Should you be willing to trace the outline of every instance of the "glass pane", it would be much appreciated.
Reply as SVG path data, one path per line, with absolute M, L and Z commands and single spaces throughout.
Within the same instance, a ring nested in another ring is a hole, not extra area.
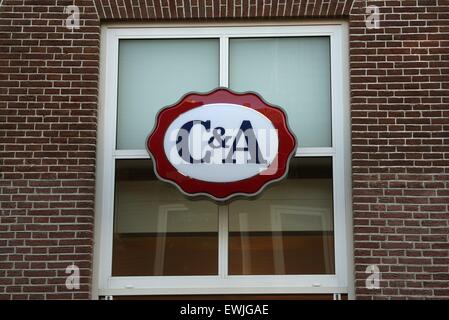
M 331 158 L 295 158 L 291 160 L 288 178 L 279 184 L 265 190 L 261 197 L 256 200 L 240 200 L 229 204 L 229 274 L 236 275 L 310 274 L 334 274 L 334 246 L 333 213 L 332 162 Z
M 117 149 L 145 149 L 145 140 L 153 127 L 156 114 L 161 108 L 175 103 L 185 94 L 190 91 L 208 92 L 219 85 L 219 39 L 175 39 L 173 40 L 121 40 L 119 47 L 118 109 L 117 120 Z
M 330 80 L 330 49 L 328 37 L 302 37 L 300 38 L 270 38 L 230 39 L 230 88 L 239 91 L 255 91 L 261 94 L 268 102 L 279 105 L 287 111 L 289 123 L 297 137 L 299 147 L 331 147 L 331 103 Z
M 151 160 L 116 160 L 115 208 L 113 247 L 113 257 L 112 276 L 206 275 L 213 275 L 218 273 L 218 210 L 216 205 L 209 201 L 189 201 L 173 186 L 158 180 L 154 175 Z

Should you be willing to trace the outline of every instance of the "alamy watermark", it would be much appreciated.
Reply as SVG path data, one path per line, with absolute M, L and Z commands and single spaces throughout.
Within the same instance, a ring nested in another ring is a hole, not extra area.
M 378 6 L 374 5 L 367 5 L 365 13 L 366 13 L 365 21 L 365 25 L 367 29 L 380 29 L 380 10 Z
M 79 290 L 80 288 L 80 271 L 78 266 L 74 264 L 70 264 L 72 265 L 67 266 L 65 272 L 67 274 L 69 274 L 66 279 L 65 285 L 68 290 Z
M 380 289 L 380 270 L 378 266 L 376 265 L 370 265 L 366 267 L 365 273 L 369 275 L 365 281 L 365 288 L 371 290 Z
M 74 5 L 65 6 L 64 13 L 68 15 L 64 22 L 65 27 L 72 31 L 80 29 L 80 11 L 78 6 Z M 381 17 L 379 6 L 375 5 L 368 5 L 368 0 L 365 12 L 366 14 L 365 21 L 365 25 L 367 29 L 380 29 L 380 15 Z M 2 1 L 0 0 L 0 5 Z
M 68 14 L 68 16 L 64 22 L 64 26 L 70 30 L 72 30 L 71 31 L 80 29 L 80 11 L 78 6 L 74 5 L 70 5 L 70 6 L 65 7 L 64 12 L 66 14 Z

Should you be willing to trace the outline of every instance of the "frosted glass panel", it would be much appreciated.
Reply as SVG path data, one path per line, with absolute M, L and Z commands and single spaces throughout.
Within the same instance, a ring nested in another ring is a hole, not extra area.
M 175 39 L 173 40 L 121 40 L 119 47 L 118 109 L 117 130 L 117 149 L 145 149 L 145 140 L 153 127 L 156 114 L 161 108 L 175 103 L 186 93 L 190 91 L 209 91 L 218 86 L 219 82 L 219 39 Z
M 279 105 L 287 111 L 290 126 L 296 134 L 299 147 L 331 147 L 331 113 L 330 70 L 330 49 L 328 37 L 303 37 L 297 38 L 230 39 L 230 88 L 237 91 L 255 91 L 261 94 L 268 102 Z

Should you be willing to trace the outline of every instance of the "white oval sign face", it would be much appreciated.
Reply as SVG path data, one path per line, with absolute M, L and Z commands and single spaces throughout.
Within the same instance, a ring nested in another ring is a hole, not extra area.
M 278 152 L 279 140 L 277 131 L 272 123 L 267 117 L 255 110 L 241 105 L 225 103 L 216 103 L 205 105 L 195 108 L 180 115 L 172 122 L 165 133 L 163 144 L 165 154 L 170 163 L 182 174 L 198 180 L 219 183 L 240 181 L 263 173 L 276 158 Z

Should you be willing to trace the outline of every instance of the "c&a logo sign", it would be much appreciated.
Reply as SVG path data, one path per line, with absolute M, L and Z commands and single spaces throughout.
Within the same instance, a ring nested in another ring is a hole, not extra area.
M 296 150 L 296 140 L 288 127 L 285 113 L 279 107 L 270 105 L 254 92 L 236 93 L 224 88 L 219 88 L 207 94 L 193 93 L 187 94 L 175 105 L 162 109 L 157 117 L 155 126 L 147 141 L 147 146 L 154 163 L 155 173 L 160 179 L 174 184 L 184 193 L 191 196 L 207 196 L 217 201 L 225 201 L 237 195 L 250 196 L 257 194 L 269 183 L 282 179 L 287 173 L 289 160 Z

